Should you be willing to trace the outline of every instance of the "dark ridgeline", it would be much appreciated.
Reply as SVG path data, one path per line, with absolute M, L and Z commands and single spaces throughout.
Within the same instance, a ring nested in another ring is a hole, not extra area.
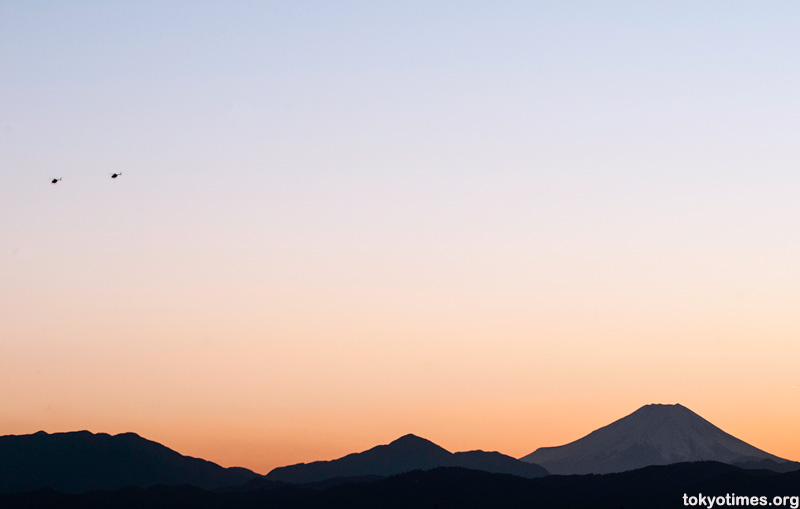
M 82 431 L 50 434 L 41 432 L 30 435 L 0 437 L 0 493 L 31 491 L 46 488 L 66 493 L 79 493 L 94 490 L 115 490 L 130 486 L 145 488 L 157 485 L 189 485 L 207 489 L 229 488 L 233 491 L 274 488 L 279 483 L 305 483 L 306 487 L 320 490 L 343 484 L 370 482 L 387 476 L 419 469 L 426 470 L 444 466 L 461 467 L 498 473 L 507 473 L 529 478 L 547 475 L 547 471 L 537 465 L 523 462 L 496 452 L 473 451 L 454 454 L 427 440 L 411 435 L 404 436 L 387 445 L 378 446 L 362 453 L 354 453 L 338 460 L 295 465 L 275 469 L 265 478 L 245 468 L 225 468 L 205 460 L 184 456 L 164 446 L 131 433 L 114 435 Z
M 128 488 L 112 492 L 94 492 L 70 495 L 44 490 L 32 493 L 0 495 L 0 508 L 58 508 L 65 507 L 88 508 L 115 507 L 138 508 L 176 508 L 365 509 L 448 508 L 469 509 L 501 508 L 508 509 L 613 509 L 624 508 L 672 509 L 684 507 L 683 496 L 736 494 L 742 496 L 765 496 L 770 502 L 774 496 L 797 496 L 800 485 L 800 471 L 782 473 L 760 470 L 746 470 L 716 462 L 699 462 L 650 467 L 618 474 L 561 476 L 555 475 L 533 479 L 452 467 L 443 467 L 427 471 L 417 470 L 374 481 L 341 485 L 322 490 L 308 488 L 303 485 L 275 485 L 271 488 L 233 492 L 207 491 L 191 486 L 175 487 Z
M 386 445 L 381 445 L 360 453 L 354 453 L 332 461 L 319 461 L 276 468 L 267 474 L 266 479 L 294 483 L 312 483 L 337 478 L 345 478 L 369 476 L 388 476 L 415 470 L 428 470 L 439 467 L 459 467 L 495 473 L 506 473 L 528 478 L 545 476 L 549 472 L 537 465 L 523 462 L 497 452 L 475 451 L 452 453 L 428 440 L 410 434 L 402 437 Z
M 114 490 L 129 486 L 148 487 L 158 485 L 190 485 L 209 489 L 242 484 L 259 475 L 244 468 L 225 468 L 205 460 L 184 456 L 160 444 L 145 439 L 133 433 L 126 433 L 113 436 L 103 433 L 94 434 L 87 431 L 49 434 L 41 431 L 32 435 L 0 436 L 0 493 L 27 491 L 49 488 L 68 493 L 76 493 L 99 489 Z
M 767 470 L 784 473 L 800 470 L 800 463 L 792 461 L 777 462 L 770 459 L 763 459 L 758 461 L 748 461 L 732 463 L 737 467 L 745 469 L 760 470 Z

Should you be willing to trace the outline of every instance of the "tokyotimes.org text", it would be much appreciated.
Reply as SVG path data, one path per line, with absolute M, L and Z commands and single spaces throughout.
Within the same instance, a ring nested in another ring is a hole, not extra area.
M 701 507 L 709 509 L 720 507 L 784 507 L 792 509 L 796 509 L 800 508 L 800 496 L 777 496 L 773 497 L 761 496 L 745 496 L 733 494 L 719 495 L 716 496 L 699 493 L 695 495 L 683 494 L 683 505 L 689 507 Z

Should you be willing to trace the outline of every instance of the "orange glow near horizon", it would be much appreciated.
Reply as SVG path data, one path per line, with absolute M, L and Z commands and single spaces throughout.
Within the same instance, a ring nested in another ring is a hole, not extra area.
M 485 396 L 456 404 L 417 401 L 394 405 L 373 402 L 323 410 L 307 411 L 297 408 L 282 414 L 265 411 L 260 415 L 229 416 L 221 420 L 219 413 L 210 414 L 197 410 L 189 419 L 161 407 L 158 419 L 130 416 L 118 420 L 96 419 L 100 424 L 90 431 L 116 433 L 132 431 L 187 455 L 204 458 L 225 466 L 242 466 L 263 474 L 275 467 L 302 462 L 333 459 L 389 442 L 407 433 L 424 437 L 453 452 L 473 449 L 494 450 L 519 458 L 542 446 L 562 445 L 577 439 L 630 413 L 641 406 L 616 393 L 602 402 L 588 394 L 569 397 L 580 404 L 567 404 L 555 397 L 543 397 L 537 407 L 511 398 Z M 791 423 L 799 416 L 792 403 L 797 401 L 796 390 L 790 388 L 766 400 L 755 391 L 741 396 L 738 407 L 713 396 L 703 398 L 687 386 L 672 399 L 660 402 L 680 402 L 729 433 L 773 454 L 792 460 L 800 459 L 800 445 Z M 64 408 L 47 407 L 45 418 L 36 421 L 52 423 L 45 431 L 52 432 L 86 429 L 81 423 L 89 420 Z M 36 432 L 31 422 L 18 421 L 5 424 L 12 435 Z M 773 408 L 783 408 L 788 411 L 781 414 L 769 413 Z
M 536 411 L 521 412 L 512 405 L 494 402 L 482 408 L 459 408 L 431 409 L 423 415 L 385 413 L 383 419 L 377 418 L 367 410 L 355 411 L 346 415 L 332 414 L 317 416 L 327 426 L 276 425 L 235 422 L 213 422 L 209 419 L 138 424 L 139 430 L 131 430 L 127 424 L 108 424 L 103 428 L 89 431 L 117 433 L 134 431 L 145 438 L 156 441 L 185 455 L 204 458 L 224 466 L 243 466 L 263 475 L 275 467 L 297 463 L 334 459 L 392 441 L 407 433 L 413 433 L 429 440 L 453 452 L 479 449 L 499 452 L 518 458 L 530 453 L 539 447 L 561 445 L 571 442 L 636 410 L 627 408 L 614 415 L 607 409 L 596 408 L 590 415 L 591 403 L 581 408 L 567 408 L 555 401 Z M 800 456 L 800 447 L 791 424 L 796 415 L 747 412 L 729 412 L 711 407 L 704 417 L 711 413 L 729 417 L 729 422 L 723 423 L 709 419 L 727 432 L 761 449 L 781 457 L 796 461 Z M 58 419 L 53 419 L 54 425 L 46 432 L 76 431 L 80 426 L 57 427 Z M 37 431 L 21 422 L 17 435 Z M 611 405 L 612 410 L 621 405 Z
M 414 277 L 402 263 L 375 275 L 369 267 L 347 268 L 354 280 L 309 280 L 265 287 L 235 274 L 259 271 L 255 266 L 227 265 L 225 277 L 212 273 L 201 290 L 183 275 L 196 272 L 185 264 L 174 274 L 158 270 L 119 275 L 115 266 L 97 258 L 92 270 L 116 282 L 111 294 L 98 294 L 86 284 L 70 283 L 44 294 L 19 286 L 16 300 L 5 300 L 7 340 L 0 347 L 5 363 L 0 374 L 1 385 L 13 388 L 0 411 L 0 428 L 5 435 L 76 430 L 115 433 L 132 431 L 186 454 L 263 473 L 279 465 L 340 457 L 414 433 L 451 450 L 486 449 L 520 457 L 542 446 L 563 445 L 651 403 L 681 403 L 735 436 L 778 456 L 800 460 L 800 441 L 794 432 L 800 396 L 793 363 L 800 356 L 795 319 L 767 295 L 758 303 L 728 291 L 724 280 L 680 302 L 669 285 L 692 285 L 692 276 L 675 283 L 655 272 L 644 281 L 625 281 L 628 269 L 594 275 L 596 260 L 577 272 L 563 266 L 560 279 L 542 274 L 533 288 L 523 278 L 525 261 L 506 258 L 504 267 L 476 273 L 463 268 L 450 277 L 436 271 Z M 56 280 L 73 277 L 45 267 L 39 271 Z M 47 320 L 38 319 L 40 306 L 48 307 Z M 761 283 L 741 281 L 755 292 Z

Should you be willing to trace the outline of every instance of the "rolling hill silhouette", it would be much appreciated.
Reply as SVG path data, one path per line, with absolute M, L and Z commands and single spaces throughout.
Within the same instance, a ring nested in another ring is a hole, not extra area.
M 375 509 L 437 508 L 481 509 L 495 507 L 507 509 L 606 509 L 633 508 L 666 509 L 684 507 L 683 495 L 744 493 L 766 497 L 767 505 L 777 496 L 791 495 L 793 499 L 782 498 L 782 507 L 795 508 L 800 501 L 796 494 L 800 481 L 800 472 L 781 473 L 759 470 L 746 470 L 716 462 L 699 462 L 650 467 L 616 474 L 569 476 L 554 475 L 532 479 L 446 466 L 427 471 L 417 470 L 369 482 L 338 485 L 322 490 L 308 488 L 303 485 L 286 485 L 252 491 L 212 492 L 189 486 L 157 486 L 149 488 L 127 488 L 113 492 L 99 491 L 75 495 L 46 490 L 16 494 L 0 494 L 0 508 L 106 508 L 110 507 L 141 508 L 213 508 L 294 509 L 300 507 L 310 509 Z
M 468 452 L 452 453 L 425 439 L 410 434 L 402 437 L 386 445 L 381 445 L 360 453 L 354 453 L 332 461 L 320 461 L 276 468 L 266 475 L 268 480 L 296 483 L 309 483 L 344 477 L 387 476 L 415 470 L 428 470 L 440 467 L 460 467 L 496 473 L 505 473 L 530 478 L 547 475 L 547 471 L 537 465 L 523 462 L 496 452 L 472 451 Z
M 95 434 L 87 431 L 49 434 L 41 431 L 31 435 L 12 435 L 0 437 L 0 492 L 10 493 L 49 488 L 66 493 L 78 493 L 93 490 L 116 490 L 127 486 L 148 487 L 159 485 L 190 485 L 207 489 L 242 484 L 260 475 L 243 468 L 225 468 L 205 460 L 184 456 L 160 444 L 145 439 L 133 433 L 125 433 L 112 436 L 104 433 Z
M 520 459 L 541 465 L 554 474 L 601 474 L 627 471 L 651 465 L 663 465 L 683 462 L 714 461 L 748 467 L 780 469 L 784 466 L 791 470 L 791 462 L 760 450 L 723 431 L 682 405 L 655 405 L 643 406 L 631 414 L 593 432 L 577 441 L 558 447 L 543 447 Z

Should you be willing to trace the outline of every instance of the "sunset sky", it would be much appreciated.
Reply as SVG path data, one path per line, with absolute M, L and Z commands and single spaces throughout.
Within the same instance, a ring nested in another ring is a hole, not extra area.
M 80 430 L 113 433 L 132 431 L 188 455 L 264 473 L 276 466 L 343 456 L 414 432 L 452 451 L 484 449 L 521 457 L 541 446 L 562 445 L 650 403 L 681 403 L 731 434 L 776 455 L 800 461 L 800 65 L 800 2 L 618 2 L 326 1 L 276 2 L 0 1 L 0 435 Z

